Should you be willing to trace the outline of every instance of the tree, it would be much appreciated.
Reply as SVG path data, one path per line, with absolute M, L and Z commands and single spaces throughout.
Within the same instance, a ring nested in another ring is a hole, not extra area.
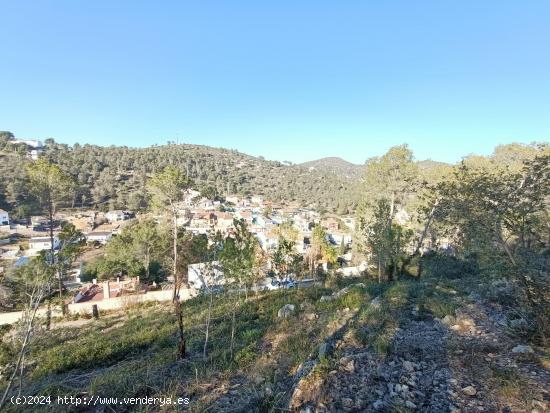
M 376 262 L 378 271 L 378 282 L 382 281 L 383 272 L 388 275 L 388 281 L 392 280 L 399 264 L 399 259 L 404 256 L 404 248 L 409 243 L 412 236 L 412 231 L 404 229 L 402 226 L 390 220 L 391 207 L 387 199 L 381 199 L 372 207 L 374 211 L 373 215 L 369 219 L 362 215 L 359 222 L 360 234 Z
M 7 384 L 0 402 L 0 409 L 4 406 L 13 384 L 18 374 L 21 382 L 24 373 L 25 357 L 36 334 L 36 322 L 37 312 L 40 304 L 50 291 L 53 278 L 53 269 L 45 252 L 39 256 L 34 258 L 27 264 L 17 269 L 13 276 L 15 283 L 18 288 L 20 297 L 23 297 L 25 304 L 22 317 L 17 325 L 16 334 L 16 339 L 19 344 L 19 350 L 7 382 Z
M 86 241 L 84 234 L 81 231 L 77 230 L 73 224 L 67 223 L 63 225 L 61 230 L 58 235 L 59 241 L 59 245 L 57 253 L 56 265 L 57 265 L 56 271 L 61 280 L 65 275 L 66 277 L 67 271 L 78 258 L 82 254 Z
M 28 167 L 28 173 L 31 192 L 37 200 L 41 208 L 47 215 L 49 230 L 50 244 L 51 242 L 49 261 L 53 267 L 56 265 L 54 238 L 54 218 L 56 210 L 60 203 L 69 198 L 74 183 L 72 179 L 62 171 L 59 166 L 51 163 L 44 159 L 39 159 Z M 61 275 L 58 272 L 58 280 L 59 296 L 62 300 L 63 283 Z M 64 310 L 63 302 L 61 303 L 63 314 Z
M 179 170 L 168 165 L 163 171 L 153 176 L 149 183 L 148 188 L 152 197 L 153 207 L 164 214 L 168 221 L 172 221 L 173 263 L 173 273 L 172 271 L 174 285 L 173 294 L 173 300 L 178 321 L 180 340 L 179 338 L 178 353 L 180 358 L 184 358 L 186 354 L 185 343 L 185 338 L 183 328 L 183 317 L 179 293 L 181 286 L 182 280 L 178 273 L 178 230 L 177 226 L 178 212 L 178 203 L 181 199 L 185 190 L 190 187 L 190 182 L 186 176 Z
M 481 167 L 473 168 L 465 163 L 456 168 L 454 179 L 441 182 L 436 189 L 440 204 L 436 218 L 446 224 L 449 231 L 455 234 L 458 253 L 474 257 L 484 272 L 490 274 L 491 269 L 501 263 L 501 273 L 507 273 L 518 281 L 539 328 L 538 333 L 541 341 L 547 342 L 550 336 L 550 275 L 550 260 L 548 259 L 550 248 L 548 202 L 550 198 L 550 154 L 542 152 L 538 156 L 524 161 L 522 170 Z
M 223 246 L 219 256 L 224 270 L 224 274 L 227 280 L 237 284 L 239 291 L 244 287 L 245 293 L 245 300 L 248 300 L 248 289 L 254 282 L 257 271 L 257 251 L 259 248 L 259 243 L 253 234 L 249 232 L 245 220 L 233 220 L 235 231 L 223 241 Z M 233 301 L 231 321 L 230 350 L 230 357 L 233 358 L 234 345 L 236 326 L 236 312 L 239 305 L 240 292 Z
M 327 235 L 320 225 L 317 225 L 313 228 L 312 233 L 310 247 L 307 253 L 309 268 L 314 278 L 317 271 L 318 263 L 323 262 L 329 264 L 335 263 L 337 259 L 337 250 L 329 244 L 327 240 Z
M 378 279 L 382 279 L 382 270 L 388 271 L 388 280 L 392 281 L 397 271 L 398 259 L 403 250 L 405 235 L 409 235 L 402 227 L 394 222 L 398 208 L 404 208 L 417 187 L 419 174 L 418 167 L 413 161 L 413 155 L 407 145 L 403 145 L 390 148 L 386 154 L 379 158 L 370 159 L 366 164 L 365 175 L 365 198 L 357 212 L 361 239 L 360 244 L 367 248 L 364 252 L 371 251 L 376 258 L 378 267 Z
M 151 280 L 151 264 L 153 259 L 160 252 L 162 240 L 160 232 L 157 223 L 150 219 L 146 219 L 135 224 L 132 228 L 132 255 L 142 263 L 145 271 L 145 280 Z

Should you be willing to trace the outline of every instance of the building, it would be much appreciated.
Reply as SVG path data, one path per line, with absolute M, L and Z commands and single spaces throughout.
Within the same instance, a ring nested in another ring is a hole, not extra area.
M 87 241 L 90 242 L 98 242 L 101 244 L 106 244 L 112 237 L 112 233 L 107 231 L 94 231 L 96 232 L 91 232 L 85 235 Z
M 34 160 L 37 160 L 39 156 L 42 152 L 44 148 L 42 142 L 38 140 L 33 140 L 17 139 L 12 142 L 18 144 L 25 144 L 27 147 L 27 156 Z
M 230 195 L 225 197 L 226 202 L 229 203 L 236 205 L 237 205 L 240 203 L 240 199 L 239 196 L 234 195 Z
M 224 285 L 226 281 L 224 276 L 223 269 L 219 261 L 214 261 L 210 262 L 205 262 L 188 265 L 188 281 L 190 288 L 197 290 L 208 287 Z
M 339 222 L 336 218 L 332 217 L 324 218 L 321 222 L 321 226 L 326 229 L 330 231 L 337 231 L 339 228 Z
M 50 237 L 32 237 L 29 241 L 29 248 L 35 252 L 45 250 L 50 250 L 52 245 Z M 59 248 L 59 238 L 56 236 L 55 235 L 53 239 L 54 243 L 53 248 L 55 249 Z
M 216 228 L 224 232 L 228 230 L 233 227 L 233 217 L 231 214 L 223 212 L 217 212 L 215 216 L 215 220 Z
M 124 221 L 128 218 L 128 214 L 126 211 L 118 210 L 114 210 L 106 213 L 105 216 L 110 222 Z
M 2 209 L 0 209 L 0 226 L 3 226 L 8 225 L 9 227 L 9 216 L 8 212 Z

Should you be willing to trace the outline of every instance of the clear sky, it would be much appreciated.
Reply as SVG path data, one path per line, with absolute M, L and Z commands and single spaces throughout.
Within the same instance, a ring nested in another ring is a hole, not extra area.
M 328 1 L 316 0 L 238 1 L 18 1 L 0 0 L 1 27 L 0 42 L 0 130 L 10 130 L 20 137 L 43 139 L 50 136 L 61 142 L 146 146 L 171 140 L 230 148 L 272 159 L 300 162 L 326 156 L 339 156 L 358 164 L 394 145 L 408 142 L 417 157 L 453 162 L 470 153 L 489 154 L 497 143 L 549 141 L 550 133 L 550 1 L 435 0 L 431 1 Z

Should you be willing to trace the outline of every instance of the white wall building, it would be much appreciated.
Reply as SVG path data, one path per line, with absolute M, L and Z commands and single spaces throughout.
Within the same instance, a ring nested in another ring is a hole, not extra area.
M 96 232 L 91 232 L 85 235 L 87 241 L 90 242 L 98 242 L 102 244 L 106 244 L 112 237 L 112 233 L 107 231 L 94 231 Z
M 209 287 L 221 285 L 224 285 L 226 281 L 224 275 L 222 267 L 219 261 L 207 262 L 188 265 L 188 282 L 190 287 L 199 290 L 204 287 Z
M 9 215 L 7 211 L 0 209 L 0 226 L 9 225 Z
M 51 249 L 51 241 L 50 237 L 34 237 L 29 240 L 29 244 L 30 250 L 36 252 L 44 250 L 48 250 Z M 53 239 L 54 241 L 54 249 L 57 249 L 59 246 L 59 238 L 55 235 Z
M 125 211 L 119 210 L 114 210 L 106 213 L 105 216 L 110 222 L 114 222 L 121 221 L 125 220 L 127 218 L 127 214 Z

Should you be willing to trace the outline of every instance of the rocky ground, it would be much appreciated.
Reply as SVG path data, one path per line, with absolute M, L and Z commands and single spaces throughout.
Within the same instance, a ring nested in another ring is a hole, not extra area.
M 289 410 L 307 412 L 365 412 L 388 411 L 457 412 L 524 412 L 539 413 L 550 411 L 550 372 L 538 361 L 533 348 L 509 334 L 502 313 L 476 295 L 463 298 L 450 297 L 457 305 L 453 315 L 449 314 L 440 319 L 408 299 L 402 306 L 384 307 L 384 311 L 400 311 L 394 315 L 400 321 L 392 328 L 386 352 L 375 351 L 371 345 L 358 343 L 354 333 L 370 326 L 361 324 L 361 320 L 350 320 L 348 333 L 334 343 L 334 350 L 328 359 L 324 356 L 309 361 L 310 371 L 295 384 L 288 406 Z M 374 305 L 380 305 L 382 299 L 374 299 Z

